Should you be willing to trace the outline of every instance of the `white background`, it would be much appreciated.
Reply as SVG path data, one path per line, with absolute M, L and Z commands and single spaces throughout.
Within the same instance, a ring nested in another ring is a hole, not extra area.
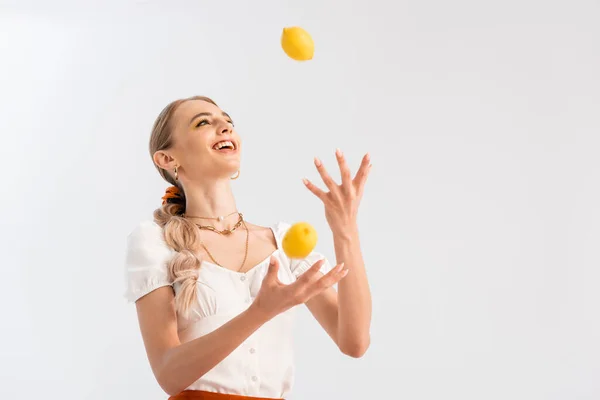
M 600 156 L 600 4 L 595 1 L 331 1 L 146 1 L 0 2 L 0 128 L 2 151 L 1 262 L 0 399 L 165 399 L 151 374 L 138 330 L 134 306 L 124 303 L 123 261 L 126 235 L 138 222 L 151 216 L 167 186 L 153 168 L 147 149 L 150 128 L 159 110 L 171 100 L 197 94 L 210 96 L 232 115 L 245 142 L 241 178 L 233 183 L 239 208 L 251 222 L 267 225 L 279 220 L 311 222 L 320 233 L 319 250 L 333 259 L 332 243 L 320 202 L 301 185 L 302 176 L 318 180 L 311 159 L 319 155 L 335 176 L 334 148 L 343 149 L 355 169 L 363 153 L 370 150 L 374 164 L 360 214 L 362 240 L 374 301 L 372 344 L 364 359 L 343 357 L 304 308 L 298 308 L 296 386 L 292 399 L 596 399 L 600 398 Z M 279 44 L 282 27 L 295 25 L 308 29 L 317 44 L 314 61 L 299 64 L 286 57 Z

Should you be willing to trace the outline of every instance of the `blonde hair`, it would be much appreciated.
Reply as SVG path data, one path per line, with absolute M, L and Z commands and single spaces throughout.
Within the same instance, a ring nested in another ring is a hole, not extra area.
M 186 207 L 185 192 L 179 181 L 175 180 L 172 175 L 155 164 L 159 173 L 165 180 L 179 189 L 181 197 L 165 204 L 154 211 L 154 221 L 162 227 L 165 241 L 167 245 L 175 250 L 177 254 L 168 262 L 169 279 L 174 283 L 180 283 L 180 289 L 175 296 L 175 306 L 178 313 L 187 316 L 195 299 L 198 273 L 201 263 L 198 253 L 200 241 L 198 227 L 193 223 L 182 217 Z M 173 128 L 172 119 L 175 112 L 180 105 L 187 101 L 194 100 L 201 100 L 216 105 L 215 101 L 203 96 L 195 96 L 187 98 L 176 100 L 167 105 L 158 116 L 153 126 L 149 144 L 151 158 L 157 151 L 169 149 L 173 144 Z

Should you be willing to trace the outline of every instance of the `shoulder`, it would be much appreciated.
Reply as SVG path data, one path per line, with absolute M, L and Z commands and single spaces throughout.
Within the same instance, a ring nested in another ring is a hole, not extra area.
M 156 245 L 159 246 L 163 245 L 166 246 L 164 239 L 164 229 L 153 220 L 143 220 L 133 227 L 127 236 L 127 241 L 130 246 Z
M 125 260 L 125 273 L 127 290 L 125 294 L 126 298 L 130 301 L 135 301 L 146 294 L 157 288 L 171 284 L 168 275 L 167 263 L 171 258 L 174 251 L 168 247 L 164 240 L 162 227 L 157 224 L 154 221 L 148 220 L 139 223 L 131 230 L 127 237 L 127 244 Z
M 275 234 L 278 238 L 282 238 L 292 225 L 292 224 L 286 221 L 279 221 L 274 224 L 273 225 L 273 230 Z
M 162 227 L 152 220 L 145 220 L 140 222 L 131 230 L 127 236 L 127 257 L 129 261 L 133 261 L 143 259 L 150 259 L 161 260 L 171 255 L 172 249 L 169 248 L 165 241 Z
M 162 236 L 162 229 L 155 221 L 151 220 L 143 220 L 136 224 L 130 231 L 128 235 L 128 239 L 136 238 L 140 238 L 144 237 L 149 238 L 158 236 Z

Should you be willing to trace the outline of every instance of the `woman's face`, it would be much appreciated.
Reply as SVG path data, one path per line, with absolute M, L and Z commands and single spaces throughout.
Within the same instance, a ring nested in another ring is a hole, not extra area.
M 232 119 L 216 105 L 200 100 L 189 100 L 179 106 L 173 116 L 172 123 L 174 144 L 170 150 L 171 156 L 175 159 L 178 166 L 178 173 L 185 176 L 188 180 L 201 181 L 228 178 L 236 173 L 240 169 L 241 142 L 239 136 L 235 131 Z

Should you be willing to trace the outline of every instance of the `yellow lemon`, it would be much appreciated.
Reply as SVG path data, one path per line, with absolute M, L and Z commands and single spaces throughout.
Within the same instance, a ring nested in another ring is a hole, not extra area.
M 294 259 L 302 259 L 309 255 L 315 247 L 317 242 L 317 234 L 315 229 L 309 224 L 305 222 L 300 222 L 291 226 L 285 234 L 282 240 L 282 248 L 287 256 Z
M 281 45 L 286 54 L 291 58 L 298 61 L 303 61 L 312 60 L 314 53 L 314 43 L 312 38 L 308 32 L 299 27 L 287 27 L 282 30 Z

